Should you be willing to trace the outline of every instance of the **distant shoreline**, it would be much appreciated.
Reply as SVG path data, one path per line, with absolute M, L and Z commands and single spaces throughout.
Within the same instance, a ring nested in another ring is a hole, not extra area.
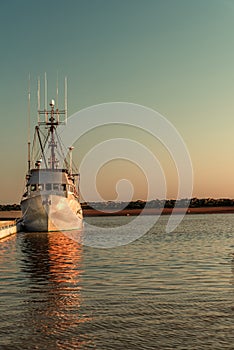
M 182 214 L 186 209 L 186 215 L 195 214 L 217 214 L 230 213 L 234 213 L 234 206 L 224 206 L 222 207 L 208 207 L 186 208 L 188 209 L 180 208 L 176 208 L 173 213 L 176 214 Z M 135 216 L 140 215 L 143 209 L 125 209 L 118 211 L 114 212 L 110 210 L 100 211 L 93 209 L 83 209 L 84 218 L 85 217 L 111 216 Z M 161 213 L 161 209 L 155 208 L 144 209 L 144 215 L 169 215 L 173 212 L 173 208 L 163 208 Z M 0 220 L 9 220 L 16 219 L 21 217 L 21 211 L 0 211 Z

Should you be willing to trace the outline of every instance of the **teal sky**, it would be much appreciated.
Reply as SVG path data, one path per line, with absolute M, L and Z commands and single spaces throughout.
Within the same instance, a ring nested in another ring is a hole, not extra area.
M 136 103 L 155 109 L 171 121 L 182 135 L 190 153 L 194 169 L 194 197 L 234 197 L 234 58 L 234 0 L 50 0 L 44 1 L 12 0 L 0 2 L 0 29 L 1 47 L 0 82 L 1 127 L 0 131 L 1 159 L 0 203 L 19 203 L 24 184 L 24 179 L 27 166 L 27 85 L 28 73 L 32 76 L 31 87 L 36 90 L 36 79 L 46 71 L 49 83 L 49 91 L 54 94 L 57 72 L 62 79 L 66 74 L 68 78 L 69 115 L 81 109 L 102 102 L 122 101 Z M 175 197 L 177 182 L 170 178 L 168 197 Z

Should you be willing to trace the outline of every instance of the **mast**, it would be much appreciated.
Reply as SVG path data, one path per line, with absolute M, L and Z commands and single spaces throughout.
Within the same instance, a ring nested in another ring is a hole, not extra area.
M 56 102 L 52 99 L 50 102 L 50 110 L 47 109 L 47 77 L 45 72 L 44 84 L 45 82 L 44 89 L 44 110 L 40 110 L 40 81 L 38 78 L 38 125 L 36 130 L 45 165 L 47 169 L 49 168 L 53 170 L 57 169 L 58 165 L 58 161 L 56 158 L 56 151 L 57 145 L 56 138 L 56 134 L 55 132 L 58 125 L 62 124 L 66 124 L 67 116 L 67 80 L 65 77 L 64 100 L 65 106 L 64 110 L 59 110 L 58 105 L 58 98 L 59 100 L 58 91 L 58 79 L 57 77 L 56 90 Z M 48 144 L 47 144 L 50 149 L 50 154 L 48 162 L 46 162 L 44 151 L 45 145 L 43 146 L 40 138 L 39 129 L 40 125 L 44 125 L 47 130 L 48 128 Z M 44 115 L 44 121 L 40 120 L 40 115 Z M 60 114 L 64 116 L 63 120 L 59 119 Z
M 51 169 L 54 170 L 57 162 L 56 161 L 55 153 L 55 149 L 57 146 L 55 142 L 54 136 L 55 126 L 59 124 L 55 121 L 54 114 L 54 107 L 55 103 L 54 100 L 51 100 L 50 104 L 51 108 L 49 122 L 50 120 L 50 127 L 51 139 L 49 144 L 51 148 Z

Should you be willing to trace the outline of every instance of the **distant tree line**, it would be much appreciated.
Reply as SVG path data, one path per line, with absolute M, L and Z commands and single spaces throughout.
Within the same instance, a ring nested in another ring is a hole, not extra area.
M 156 199 L 147 202 L 140 200 L 134 201 L 128 202 L 130 203 L 109 201 L 105 202 L 99 202 L 81 203 L 83 209 L 92 209 L 94 208 L 99 210 L 118 209 L 123 209 L 121 208 L 130 209 L 142 209 L 146 206 L 148 208 L 174 208 L 176 201 L 175 199 L 163 200 Z M 234 199 L 222 198 L 218 199 L 208 198 L 193 198 L 191 199 L 180 199 L 177 203 L 177 207 L 182 207 L 180 208 L 187 207 L 191 208 L 210 207 L 217 207 L 234 206 Z M 21 209 L 19 204 L 9 204 L 5 205 L 0 205 L 0 211 L 17 211 Z
M 16 211 L 21 210 L 20 205 L 18 204 L 8 204 L 6 205 L 0 205 L 0 211 Z
M 128 202 L 130 203 L 109 201 L 105 202 L 97 202 L 83 203 L 82 205 L 83 209 L 90 209 L 95 208 L 100 210 L 111 209 L 125 208 L 126 209 L 142 209 L 146 206 L 148 208 L 174 208 L 176 201 L 175 199 L 163 200 L 156 199 L 147 202 L 140 200 L 134 201 Z M 191 208 L 208 207 L 215 207 L 234 206 L 234 199 L 222 198 L 218 199 L 208 198 L 194 198 L 190 199 L 181 199 L 177 201 L 177 206 L 182 208 L 187 206 Z

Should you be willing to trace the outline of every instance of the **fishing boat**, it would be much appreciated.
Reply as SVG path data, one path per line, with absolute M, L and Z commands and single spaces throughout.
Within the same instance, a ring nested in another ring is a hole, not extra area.
M 72 153 L 73 147 L 64 148 L 58 129 L 61 125 L 66 125 L 67 117 L 67 83 L 65 78 L 65 106 L 64 110 L 59 110 L 54 100 L 50 100 L 49 109 L 47 109 L 47 83 L 45 83 L 45 107 L 42 111 L 40 108 L 40 84 L 38 81 L 38 122 L 35 128 L 33 144 L 31 150 L 30 134 L 28 142 L 28 170 L 26 176 L 26 186 L 21 201 L 22 218 L 20 219 L 22 230 L 33 232 L 44 232 L 74 230 L 82 230 L 83 218 L 82 210 L 79 198 L 79 174 L 72 161 Z M 30 114 L 30 91 L 29 93 L 29 116 Z

